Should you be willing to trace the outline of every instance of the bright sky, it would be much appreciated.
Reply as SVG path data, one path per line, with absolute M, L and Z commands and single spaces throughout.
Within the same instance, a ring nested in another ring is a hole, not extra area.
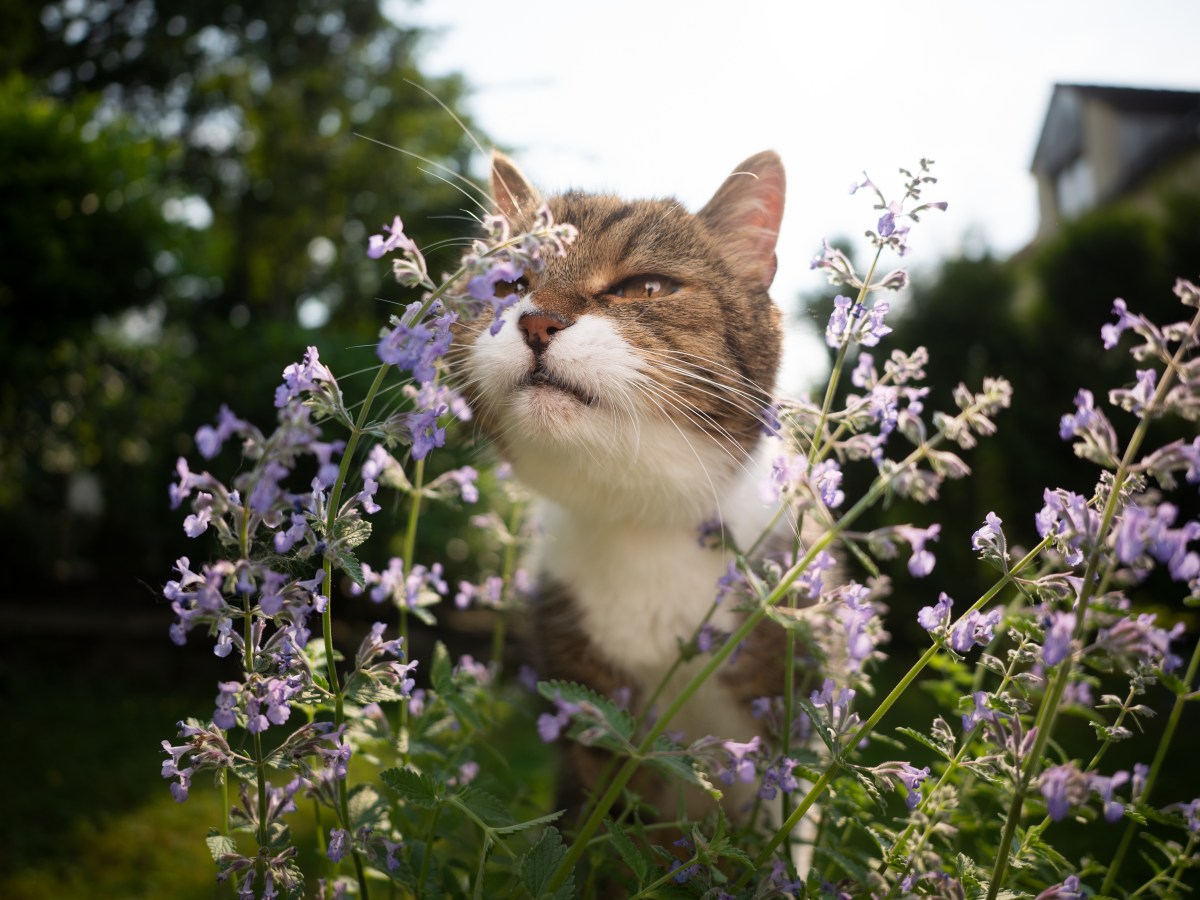
M 783 158 L 789 182 L 774 298 L 788 308 L 797 293 L 822 284 L 807 267 L 823 236 L 857 236 L 877 218 L 867 193 L 848 196 L 848 186 L 864 169 L 886 193 L 899 193 L 898 166 L 914 167 L 922 156 L 933 158 L 940 181 L 925 197 L 950 201 L 949 212 L 924 217 L 911 236 L 907 263 L 915 268 L 984 244 L 1003 256 L 1024 246 L 1037 228 L 1036 193 L 1029 166 L 1054 82 L 1200 89 L 1200 0 L 910 0 L 906 2 L 775 0 L 595 0 L 589 3 L 560 0 L 429 0 L 414 6 L 390 0 L 397 19 L 435 30 L 426 40 L 422 68 L 428 74 L 461 72 L 473 90 L 465 110 L 493 140 L 507 147 L 532 181 L 548 192 L 569 187 L 613 191 L 628 196 L 673 196 L 698 209 L 739 161 L 762 149 L 775 148 Z

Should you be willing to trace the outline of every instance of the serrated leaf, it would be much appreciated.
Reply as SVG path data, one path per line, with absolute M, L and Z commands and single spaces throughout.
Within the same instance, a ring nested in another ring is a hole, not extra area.
M 360 671 L 355 671 L 351 676 L 345 688 L 347 698 L 356 703 L 362 704 L 388 702 L 403 699 L 404 695 L 391 685 L 379 679 L 373 678 Z
M 442 694 L 442 699 L 453 712 L 459 721 L 473 731 L 484 730 L 485 724 L 478 711 L 472 704 L 459 694 L 453 693 Z
M 435 808 L 444 801 L 444 786 L 429 776 L 406 767 L 389 769 L 381 773 L 380 777 L 384 784 L 396 794 L 402 801 L 426 808 Z
M 527 891 L 536 899 L 546 896 L 550 880 L 567 853 L 567 848 L 563 845 L 561 835 L 556 828 L 549 827 L 543 833 L 536 845 L 521 858 L 519 866 L 520 878 Z
M 547 825 L 557 820 L 564 814 L 565 810 L 561 810 L 550 814 L 533 819 L 494 829 L 497 834 L 504 835 L 517 833 L 539 825 Z
M 538 690 L 543 697 L 552 702 L 559 700 L 581 706 L 602 718 L 623 740 L 629 740 L 632 736 L 636 722 L 629 712 L 619 707 L 613 700 L 598 693 L 583 685 L 572 682 L 553 680 L 538 683 Z
M 348 801 L 350 820 L 355 829 L 367 824 L 376 830 L 386 818 L 389 810 L 389 801 L 371 785 L 366 783 L 355 786 L 349 794 Z
M 236 843 L 233 839 L 225 835 L 220 834 L 216 829 L 211 829 L 205 839 L 207 846 L 212 857 L 215 862 L 220 862 L 222 857 L 227 854 L 236 853 L 237 848 Z
M 906 726 L 902 726 L 894 729 L 899 733 L 904 735 L 933 751 L 943 758 L 949 761 L 953 759 L 953 753 L 925 734 L 912 728 Z
M 497 797 L 481 789 L 474 787 L 466 787 L 458 794 L 457 799 L 478 818 L 490 826 L 504 827 L 513 824 L 513 819 L 504 803 Z
M 605 819 L 604 823 L 611 842 L 624 861 L 633 871 L 637 879 L 639 890 L 643 885 L 647 877 L 649 862 L 622 828 L 617 823 L 610 819 Z

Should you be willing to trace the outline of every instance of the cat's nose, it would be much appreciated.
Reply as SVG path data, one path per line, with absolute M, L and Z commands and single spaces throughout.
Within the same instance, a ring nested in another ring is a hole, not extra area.
M 528 346 L 538 355 L 545 351 L 553 337 L 562 330 L 569 327 L 572 323 L 557 316 L 539 313 L 530 313 L 520 316 L 517 324 Z

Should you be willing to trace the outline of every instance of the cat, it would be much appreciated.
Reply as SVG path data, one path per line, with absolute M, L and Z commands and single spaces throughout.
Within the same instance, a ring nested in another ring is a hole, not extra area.
M 772 399 L 782 348 L 781 317 L 768 292 L 776 271 L 775 249 L 784 206 L 785 178 L 780 157 L 768 150 L 743 161 L 695 215 L 671 198 L 628 202 L 613 196 L 572 191 L 544 199 L 508 157 L 494 153 L 490 190 L 496 207 L 519 230 L 545 201 L 557 221 L 576 225 L 579 236 L 565 257 L 551 259 L 543 270 L 502 287 L 519 295 L 496 335 L 481 325 L 468 332 L 460 361 L 462 388 L 480 425 L 519 480 L 539 496 L 542 534 L 534 555 L 539 593 L 533 614 L 532 639 L 539 677 L 579 682 L 609 696 L 625 691 L 637 712 L 709 609 L 732 555 L 697 538 L 701 524 L 715 518 L 732 542 L 745 548 L 769 525 L 776 510 L 760 498 L 760 484 L 770 469 L 772 447 L 764 437 L 764 410 Z M 768 621 L 755 630 L 738 655 L 700 690 L 669 725 L 692 739 L 709 735 L 745 742 L 762 728 L 748 713 L 752 699 L 782 693 L 783 630 Z M 575 743 L 569 748 L 559 795 L 559 807 L 577 808 L 593 788 L 607 760 Z M 683 798 L 689 815 L 703 816 L 713 801 L 699 790 Z M 752 799 L 754 786 L 737 784 L 726 806 L 728 812 Z M 702 660 L 681 667 L 664 695 L 667 699 L 689 679 Z M 732 632 L 739 614 L 719 606 L 713 625 Z M 660 785 L 651 800 L 664 810 L 675 810 L 678 799 Z M 652 781 L 642 781 L 638 790 L 655 792 Z

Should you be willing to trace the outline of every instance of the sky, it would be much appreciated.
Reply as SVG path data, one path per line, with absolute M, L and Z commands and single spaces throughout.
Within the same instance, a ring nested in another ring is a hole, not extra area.
M 462 73 L 471 91 L 463 109 L 489 138 L 507 149 L 532 181 L 546 193 L 571 187 L 638 196 L 675 196 L 691 209 L 700 208 L 739 162 L 764 148 L 779 151 L 787 171 L 788 191 L 773 297 L 785 308 L 824 281 L 808 268 L 824 237 L 857 237 L 879 217 L 866 191 L 850 196 L 847 188 L 865 171 L 889 196 L 902 193 L 899 167 L 914 168 L 922 157 L 933 158 L 938 181 L 923 198 L 948 201 L 948 212 L 923 217 L 911 235 L 905 263 L 916 272 L 949 256 L 989 249 L 1003 257 L 1027 245 L 1037 227 L 1036 189 L 1029 167 L 1055 82 L 1200 90 L 1200 0 L 1004 0 L 911 0 L 907 2 L 776 0 L 594 0 L 588 3 L 565 0 L 428 0 L 415 6 L 393 0 L 386 5 L 398 21 L 430 29 L 419 58 L 424 74 Z M 794 346 L 787 378 L 800 377 Z

